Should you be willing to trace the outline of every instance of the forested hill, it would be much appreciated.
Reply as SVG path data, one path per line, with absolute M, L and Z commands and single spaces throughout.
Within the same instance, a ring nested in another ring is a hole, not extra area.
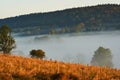
M 75 8 L 58 11 L 42 13 L 35 13 L 13 17 L 2 19 L 0 19 L 0 26 L 4 24 L 6 24 L 12 28 L 14 32 L 24 32 L 26 34 L 37 34 L 60 33 L 74 32 L 85 31 L 93 31 L 110 30 L 116 30 L 120 29 L 120 5 L 114 4 L 107 4 L 105 5 L 100 5 L 87 7 Z

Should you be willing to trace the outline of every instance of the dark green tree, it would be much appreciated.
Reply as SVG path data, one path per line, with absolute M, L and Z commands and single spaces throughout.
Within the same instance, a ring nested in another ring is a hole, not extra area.
M 30 53 L 31 57 L 38 58 L 42 59 L 45 58 L 45 52 L 43 50 L 39 49 L 37 50 L 31 50 Z
M 99 47 L 95 52 L 95 53 L 91 61 L 91 64 L 94 65 L 102 66 L 113 67 L 112 58 L 112 54 L 110 49 L 102 48 L 104 47 Z
M 11 34 L 11 29 L 6 25 L 4 25 L 0 27 L 0 51 L 2 51 L 2 52 L 7 54 L 10 53 L 11 50 L 16 47 L 14 38 L 13 38 Z

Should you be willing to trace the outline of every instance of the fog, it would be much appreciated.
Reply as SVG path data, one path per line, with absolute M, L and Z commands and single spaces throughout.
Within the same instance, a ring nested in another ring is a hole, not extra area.
M 34 49 L 40 49 L 44 50 L 46 55 L 46 59 L 58 60 L 61 61 L 70 62 L 86 64 L 90 64 L 90 62 L 94 54 L 94 50 L 95 51 L 101 46 L 105 48 L 109 48 L 112 52 L 114 67 L 116 68 L 120 68 L 120 61 L 119 63 L 120 55 L 120 42 L 119 44 L 120 38 L 120 31 L 109 31 L 105 32 L 87 32 L 66 34 L 56 35 L 39 35 L 35 36 L 19 37 L 17 36 L 15 37 L 17 48 L 13 50 L 13 54 L 23 56 L 30 57 L 29 52 Z

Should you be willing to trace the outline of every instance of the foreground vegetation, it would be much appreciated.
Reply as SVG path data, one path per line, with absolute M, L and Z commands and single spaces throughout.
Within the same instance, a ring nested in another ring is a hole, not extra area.
M 120 70 L 105 67 L 91 66 L 78 64 L 62 63 L 64 62 L 51 61 L 38 59 L 32 58 L 27 58 L 16 56 L 5 54 L 0 54 L 0 80 L 120 80 Z

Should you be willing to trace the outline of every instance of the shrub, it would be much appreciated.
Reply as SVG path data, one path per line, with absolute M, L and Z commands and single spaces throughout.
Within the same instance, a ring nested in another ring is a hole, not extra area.
M 30 53 L 31 57 L 40 58 L 41 59 L 45 58 L 45 52 L 43 50 L 39 49 L 37 50 L 31 50 Z

